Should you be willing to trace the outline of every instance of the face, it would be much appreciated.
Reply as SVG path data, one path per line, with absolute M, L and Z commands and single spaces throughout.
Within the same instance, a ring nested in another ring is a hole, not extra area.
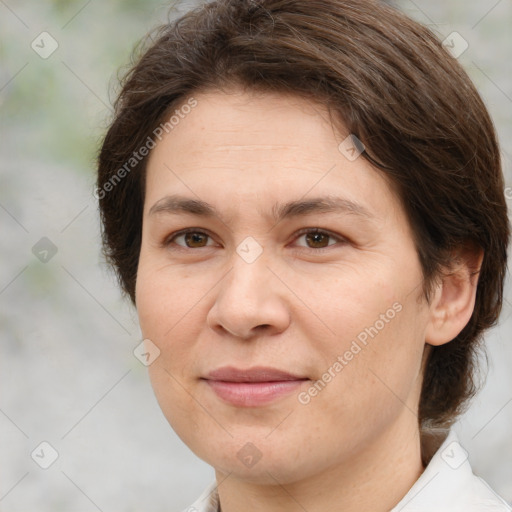
M 148 162 L 142 240 L 136 290 L 136 302 L 142 333 L 153 353 L 160 354 L 149 367 L 152 385 L 165 416 L 182 440 L 201 458 L 224 474 L 230 473 L 254 482 L 292 482 L 364 459 L 364 454 L 380 449 L 405 432 L 417 432 L 417 410 L 428 312 L 421 298 L 422 275 L 409 224 L 399 202 L 382 176 L 352 147 L 348 134 L 334 131 L 322 106 L 292 96 L 235 92 L 204 92 L 194 96 L 197 103 L 153 149 Z

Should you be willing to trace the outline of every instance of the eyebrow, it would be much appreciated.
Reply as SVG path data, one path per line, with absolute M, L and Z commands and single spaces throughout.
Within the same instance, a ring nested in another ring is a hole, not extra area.
M 339 197 L 333 196 L 325 196 L 302 200 L 296 200 L 281 204 L 275 203 L 271 210 L 270 218 L 275 222 L 279 222 L 285 219 L 304 216 L 317 213 L 339 213 L 355 215 L 370 220 L 374 219 L 375 215 L 362 205 L 354 201 Z M 204 201 L 179 195 L 170 195 L 158 200 L 150 209 L 148 213 L 149 216 L 162 213 L 171 214 L 189 214 L 208 218 L 211 217 L 217 217 L 223 221 L 223 215 L 212 205 Z

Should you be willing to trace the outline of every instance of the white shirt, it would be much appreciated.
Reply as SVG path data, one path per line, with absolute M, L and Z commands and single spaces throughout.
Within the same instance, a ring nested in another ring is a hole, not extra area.
M 474 475 L 467 458 L 467 453 L 458 441 L 458 437 L 454 431 L 450 431 L 448 436 L 436 452 L 419 478 L 402 499 L 390 512 L 512 512 L 512 507 L 493 491 L 484 480 Z M 219 500 L 215 481 L 210 484 L 196 501 L 183 512 L 219 512 Z

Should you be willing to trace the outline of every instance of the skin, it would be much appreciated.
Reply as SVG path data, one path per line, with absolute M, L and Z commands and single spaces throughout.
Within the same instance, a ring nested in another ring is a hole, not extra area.
M 136 290 L 136 301 L 142 334 L 160 349 L 160 355 L 149 367 L 152 385 L 162 410 L 174 430 L 195 454 L 215 468 L 222 511 L 385 511 L 396 505 L 423 472 L 417 414 L 423 367 L 428 346 L 450 342 L 468 322 L 474 307 L 476 280 L 468 277 L 468 267 L 481 264 L 481 254 L 463 253 L 453 275 L 440 282 L 429 305 L 421 294 L 422 273 L 407 217 L 384 178 L 362 156 L 351 162 L 337 147 L 348 136 L 331 127 L 324 107 L 297 97 L 278 94 L 259 94 L 235 89 L 228 92 L 215 91 L 196 93 L 197 106 L 153 148 L 148 162 L 142 240 Z M 310 378 L 295 392 L 261 407 L 238 407 L 221 400 L 200 377 L 226 364 L 241 368 L 269 366 Z M 269 215 L 274 204 L 332 194 L 361 204 L 371 215 L 371 219 L 344 212 L 316 213 L 275 222 Z M 306 405 L 299 402 L 297 393 L 307 391 L 348 349 L 365 327 L 373 326 L 396 303 L 402 308 Z M 151 206 L 172 193 L 205 201 L 216 207 L 220 215 L 209 218 L 188 213 L 150 212 Z M 235 250 L 249 236 L 263 249 L 261 255 L 249 264 Z M 244 465 L 236 453 L 250 441 L 262 457 L 251 467 Z M 210 235 L 192 239 L 170 236 L 187 227 Z M 318 228 L 334 235 L 317 238 L 297 232 L 304 228 Z

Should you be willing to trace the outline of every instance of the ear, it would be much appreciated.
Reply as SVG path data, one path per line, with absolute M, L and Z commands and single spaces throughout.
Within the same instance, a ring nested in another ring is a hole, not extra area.
M 473 245 L 464 245 L 452 251 L 451 265 L 443 270 L 441 281 L 436 287 L 434 296 L 429 307 L 430 316 L 426 331 L 426 343 L 435 346 L 447 343 L 454 339 L 468 323 L 474 310 L 479 274 L 484 254 L 482 249 Z

